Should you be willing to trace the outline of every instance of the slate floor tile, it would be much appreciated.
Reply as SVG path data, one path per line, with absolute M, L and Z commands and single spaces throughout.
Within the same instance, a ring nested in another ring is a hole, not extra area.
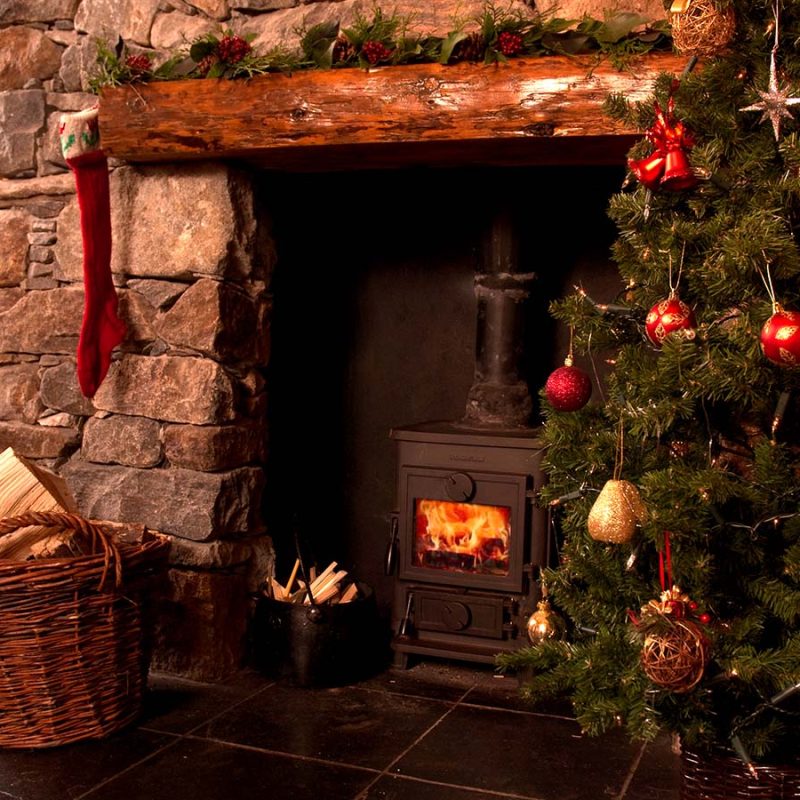
M 459 706 L 427 736 L 407 753 L 392 770 L 397 773 L 503 793 L 524 795 L 547 800 L 598 800 L 618 794 L 637 749 L 622 733 L 593 738 L 581 736 L 578 726 L 572 721 L 502 710 Z
M 325 689 L 297 689 L 282 685 L 275 685 L 195 731 L 199 736 L 287 753 L 324 759 L 335 762 L 379 769 L 386 767 L 446 712 L 448 705 L 440 702 L 348 687 Z
M 358 687 L 379 691 L 449 701 L 457 701 L 469 690 L 486 680 L 493 680 L 491 670 L 443 662 L 432 661 L 418 663 L 406 670 L 390 669 L 366 681 L 359 683 Z
M 495 793 L 489 794 L 464 787 L 455 787 L 439 783 L 427 783 L 400 777 L 384 776 L 370 788 L 368 792 L 363 795 L 363 800 L 509 800 L 518 800 L 519 795 L 504 795 Z
M 31 750 L 0 750 L 0 800 L 74 800 L 90 789 L 165 746 L 173 745 L 177 740 L 170 736 L 127 729 L 101 741 L 87 741 L 55 748 Z
M 148 690 L 144 699 L 143 710 L 139 725 L 148 729 L 183 734 L 273 683 L 256 671 L 243 671 L 228 680 L 214 684 L 196 682 L 162 674 L 151 674 L 148 680 Z
M 182 740 L 173 748 L 147 762 L 146 769 L 131 770 L 85 796 L 87 800 L 232 800 L 236 798 L 259 800 L 351 800 L 376 777 L 372 772 L 249 750 L 191 738 Z

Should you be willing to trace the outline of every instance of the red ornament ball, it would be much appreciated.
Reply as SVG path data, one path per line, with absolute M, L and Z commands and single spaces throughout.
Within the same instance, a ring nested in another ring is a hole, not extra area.
M 670 334 L 680 331 L 682 336 L 690 340 L 695 338 L 695 331 L 696 321 L 693 310 L 685 303 L 676 297 L 670 297 L 655 304 L 651 309 L 646 317 L 645 326 L 648 337 L 659 348 Z
M 783 310 L 778 307 L 774 314 L 768 319 L 761 330 L 760 339 L 762 351 L 766 358 L 777 365 L 784 367 L 795 367 L 800 366 L 800 312 Z
M 569 412 L 581 409 L 588 401 L 592 392 L 591 378 L 582 370 L 568 363 L 552 372 L 545 383 L 545 396 L 555 410 Z
M 711 615 L 705 612 L 698 615 L 698 620 L 703 624 L 709 624 L 711 621 Z

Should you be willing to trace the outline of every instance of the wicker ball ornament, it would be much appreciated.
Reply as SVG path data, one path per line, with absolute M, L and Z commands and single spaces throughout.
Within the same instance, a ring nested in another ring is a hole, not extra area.
M 736 31 L 736 19 L 732 8 L 719 9 L 713 0 L 677 0 L 672 4 L 671 22 L 673 42 L 676 49 L 683 54 L 700 57 L 713 57 L 719 55 L 730 44 Z
M 782 367 L 800 367 L 800 312 L 783 310 L 778 306 L 775 312 L 766 322 L 762 328 L 760 338 L 762 352 L 768 360 Z
M 644 672 L 653 683 L 675 693 L 686 693 L 698 684 L 704 673 L 709 657 L 709 650 L 707 641 L 699 626 L 690 619 L 675 619 L 667 630 L 650 632 L 645 637 L 641 657 L 641 661 Z

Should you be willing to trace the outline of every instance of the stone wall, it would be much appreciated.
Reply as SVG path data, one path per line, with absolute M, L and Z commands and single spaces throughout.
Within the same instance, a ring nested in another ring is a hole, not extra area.
M 272 548 L 259 517 L 266 450 L 264 369 L 269 357 L 269 276 L 273 255 L 267 236 L 259 234 L 250 177 L 227 164 L 151 167 L 112 164 L 113 271 L 128 332 L 96 397 L 91 402 L 80 396 L 74 359 L 83 306 L 81 237 L 75 187 L 58 147 L 57 126 L 61 112 L 84 109 L 97 101 L 87 90 L 98 38 L 159 59 L 202 34 L 227 28 L 255 35 L 255 47 L 296 46 L 299 26 L 333 18 L 348 24 L 357 12 L 369 13 L 372 0 L 193 0 L 5 0 L 0 6 L 0 449 L 10 446 L 66 476 L 82 512 L 93 517 L 144 523 L 173 536 L 169 587 L 161 604 L 155 666 L 197 678 L 218 678 L 236 668 L 243 658 L 250 591 L 272 570 Z M 482 0 L 397 0 L 383 5 L 411 15 L 418 29 L 442 33 L 480 9 Z M 663 16 L 662 0 L 561 0 L 556 7 L 563 16 L 600 15 L 607 5 Z M 524 0 L 509 0 L 511 7 L 525 8 Z

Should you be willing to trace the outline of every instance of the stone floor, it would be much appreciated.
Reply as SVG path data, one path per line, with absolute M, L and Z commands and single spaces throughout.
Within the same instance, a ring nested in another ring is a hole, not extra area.
M 576 722 L 555 710 L 534 713 L 519 700 L 516 679 L 496 677 L 490 669 L 430 661 L 403 672 L 390 671 L 355 686 L 331 689 L 301 689 L 245 671 L 222 685 L 199 684 L 153 674 L 145 710 L 139 725 L 101 742 L 88 742 L 44 751 L 6 751 L 0 754 L 0 800 L 227 800 L 241 797 L 262 800 L 593 800 L 678 800 L 677 762 L 665 740 L 645 747 L 629 743 L 621 731 L 596 740 L 581 736 Z

